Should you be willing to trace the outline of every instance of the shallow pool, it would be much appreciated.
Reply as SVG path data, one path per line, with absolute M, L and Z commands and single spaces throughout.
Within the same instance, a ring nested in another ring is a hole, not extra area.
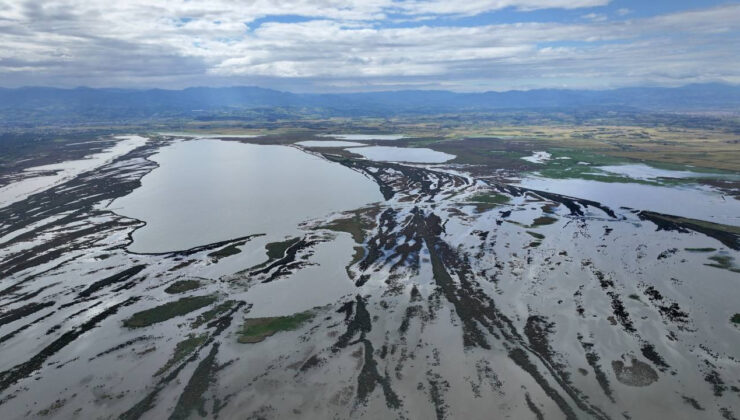
M 385 146 L 370 146 L 368 147 L 359 147 L 348 149 L 353 153 L 358 154 L 370 160 L 388 162 L 430 163 L 443 163 L 455 158 L 455 155 L 445 153 L 426 148 L 408 148 Z

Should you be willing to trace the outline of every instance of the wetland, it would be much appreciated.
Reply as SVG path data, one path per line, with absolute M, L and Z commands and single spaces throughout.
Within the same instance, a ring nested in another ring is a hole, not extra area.
M 25 169 L 54 164 L 55 171 L 88 156 L 96 161 L 25 195 L 0 194 L 0 412 L 8 419 L 39 418 L 487 418 L 494 412 L 510 418 L 735 418 L 740 415 L 740 294 L 740 202 L 736 197 L 740 152 L 724 148 L 733 130 L 622 125 L 510 125 L 440 118 L 432 121 L 302 121 L 273 130 L 262 127 L 215 127 L 202 121 L 164 129 L 88 135 L 86 150 L 79 149 L 80 135 L 70 136 L 70 150 L 59 163 L 35 149 L 27 165 L 4 168 L 2 188 L 49 174 Z M 682 154 L 682 144 L 696 150 L 695 136 L 702 136 L 703 156 Z M 654 155 L 657 139 L 681 144 Z M 50 150 L 66 150 L 55 142 Z

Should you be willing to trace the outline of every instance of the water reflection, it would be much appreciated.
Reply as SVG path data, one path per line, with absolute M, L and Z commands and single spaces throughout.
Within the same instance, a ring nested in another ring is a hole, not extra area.
M 319 217 L 335 211 L 351 210 L 382 199 L 377 185 L 360 174 L 340 165 L 286 146 L 266 146 L 214 140 L 194 140 L 174 144 L 163 149 L 152 158 L 161 166 L 142 179 L 142 186 L 127 196 L 116 200 L 111 207 L 120 214 L 145 221 L 148 225 L 135 231 L 133 235 L 134 243 L 128 248 L 135 252 L 161 252 L 184 249 L 246 235 L 261 233 L 284 235 L 295 232 L 297 224 L 307 219 Z

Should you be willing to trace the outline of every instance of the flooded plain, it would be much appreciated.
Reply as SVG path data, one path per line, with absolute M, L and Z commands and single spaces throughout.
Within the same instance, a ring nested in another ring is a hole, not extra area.
M 110 206 L 116 213 L 144 221 L 147 225 L 134 232 L 132 244 L 129 249 L 134 252 L 151 253 L 188 249 L 197 246 L 254 234 L 286 235 L 295 232 L 298 223 L 333 212 L 353 209 L 383 199 L 376 184 L 360 174 L 337 164 L 286 146 L 266 146 L 214 140 L 181 141 L 165 148 L 151 158 L 160 166 L 142 179 L 142 186 L 129 195 L 116 200 Z
M 366 144 L 357 142 L 336 140 L 323 140 L 325 141 L 317 140 L 311 140 L 307 141 L 303 141 L 295 143 L 300 146 L 307 147 L 313 147 L 317 148 L 326 147 L 349 147 L 366 146 Z
M 341 140 L 356 141 L 367 141 L 371 140 L 386 141 L 400 140 L 401 139 L 406 138 L 406 136 L 398 134 L 327 134 L 322 137 L 328 137 L 337 139 Z
M 740 201 L 709 188 L 696 186 L 676 186 L 668 187 L 629 183 L 603 182 L 579 179 L 551 179 L 535 177 L 529 177 L 521 180 L 520 185 L 528 188 L 592 200 L 614 208 L 625 207 L 640 210 L 647 210 L 684 217 L 710 221 L 718 223 L 740 226 Z
M 736 178 L 736 176 L 708 173 L 696 171 L 682 170 L 670 170 L 657 168 L 643 164 L 626 164 L 620 165 L 597 166 L 596 168 L 605 172 L 626 176 L 633 179 L 644 180 L 654 180 L 658 178 L 676 178 L 680 179 L 689 178 Z
M 368 147 L 360 147 L 349 149 L 353 152 L 373 161 L 386 162 L 430 163 L 443 163 L 455 159 L 454 155 L 425 148 L 407 148 L 387 146 L 370 146 Z
M 32 194 L 41 192 L 72 178 L 82 173 L 93 169 L 102 165 L 143 145 L 148 139 L 135 135 L 129 136 L 118 136 L 116 144 L 112 147 L 100 153 L 88 156 L 82 159 L 34 167 L 25 170 L 26 176 L 21 180 L 0 188 L 0 207 L 22 200 Z
M 523 157 L 520 159 L 533 163 L 540 164 L 544 163 L 552 158 L 552 156 L 550 153 L 543 151 L 536 151 L 530 156 Z
M 707 187 L 649 185 L 528 177 L 517 183 L 468 173 L 466 165 L 396 163 L 400 156 L 420 149 L 390 150 L 391 162 L 361 158 L 350 148 L 344 156 L 291 146 L 265 146 L 236 141 L 159 136 L 115 160 L 0 210 L 0 351 L 0 411 L 2 419 L 59 418 L 185 419 L 190 418 L 487 418 L 644 419 L 665 416 L 673 419 L 736 418 L 740 410 L 740 313 L 737 290 L 740 232 L 736 228 L 676 218 L 670 214 L 737 225 L 737 202 Z

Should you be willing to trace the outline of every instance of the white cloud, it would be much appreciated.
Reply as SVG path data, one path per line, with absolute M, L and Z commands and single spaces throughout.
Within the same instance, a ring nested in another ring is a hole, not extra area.
M 429 26 L 429 19 L 403 28 L 385 27 L 387 16 L 461 16 L 508 8 L 528 10 L 550 7 L 569 9 L 605 5 L 608 0 L 472 0 L 467 2 L 367 0 L 269 1 L 157 1 L 131 0 L 126 2 L 53 0 L 41 2 L 0 0 L 0 83 L 6 85 L 68 85 L 181 87 L 191 85 L 259 84 L 298 90 L 389 88 L 394 87 L 447 87 L 460 90 L 516 87 L 573 86 L 593 87 L 645 83 L 676 84 L 698 81 L 737 81 L 740 77 L 740 36 L 740 6 L 733 5 L 648 18 L 610 21 L 598 12 L 587 13 L 582 23 L 519 23 L 476 26 Z M 258 25 L 258 19 L 276 15 L 301 16 L 305 19 L 293 23 L 270 19 Z
M 473 15 L 508 8 L 512 8 L 525 11 L 544 9 L 574 9 L 607 5 L 612 0 L 473 0 L 461 1 L 428 0 L 424 1 L 410 1 L 397 4 L 397 9 L 411 15 Z
M 598 13 L 590 13 L 580 16 L 584 19 L 589 20 L 595 22 L 602 22 L 607 20 L 607 19 L 606 15 Z

